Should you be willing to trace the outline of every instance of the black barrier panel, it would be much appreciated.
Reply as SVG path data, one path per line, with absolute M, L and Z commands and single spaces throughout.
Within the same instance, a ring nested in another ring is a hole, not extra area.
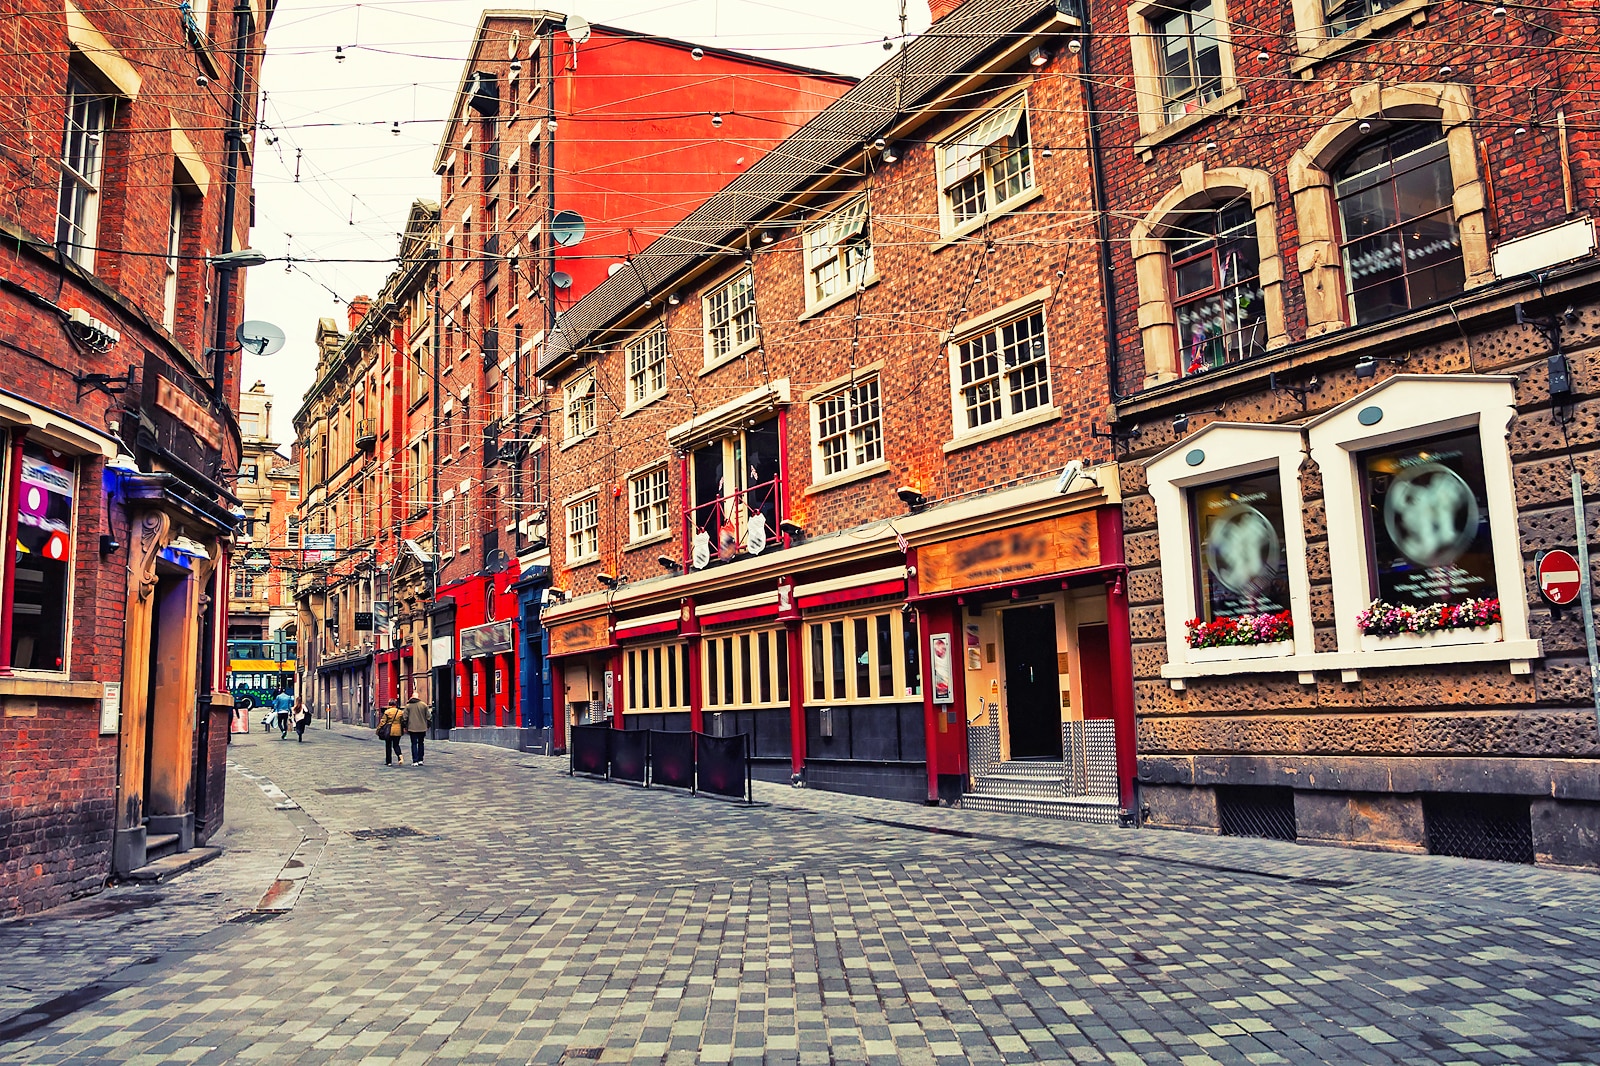
M 727 737 L 715 737 L 705 734 L 698 734 L 698 789 L 715 794 L 745 799 L 749 792 L 749 776 L 748 733 Z
M 610 758 L 610 739 L 615 730 L 606 725 L 576 725 L 571 728 L 569 744 L 570 768 L 572 772 L 603 776 L 607 775 Z
M 652 730 L 649 748 L 649 759 L 651 766 L 651 783 L 658 785 L 664 785 L 693 790 L 695 781 L 695 733 L 685 731 L 662 731 Z
M 650 734 L 649 730 L 634 730 L 620 731 L 613 729 L 611 740 L 611 778 L 644 784 L 646 779 Z

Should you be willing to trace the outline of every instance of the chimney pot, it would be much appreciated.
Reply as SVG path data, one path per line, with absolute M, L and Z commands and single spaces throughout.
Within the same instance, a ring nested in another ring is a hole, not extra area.
M 933 23 L 937 22 L 949 14 L 956 8 L 960 6 L 963 0 L 929 0 L 929 8 Z

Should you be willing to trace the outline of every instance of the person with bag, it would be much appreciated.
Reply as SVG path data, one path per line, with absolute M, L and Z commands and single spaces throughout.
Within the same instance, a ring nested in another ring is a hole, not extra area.
M 298 696 L 295 701 L 293 713 L 293 722 L 298 741 L 303 742 L 304 734 L 312 717 L 312 712 Z
M 401 708 L 392 703 L 382 711 L 376 732 L 385 743 L 385 765 L 395 764 L 403 766 L 404 762 L 400 746 L 400 738 L 404 732 L 405 718 Z
M 413 691 L 404 708 L 405 730 L 410 738 L 413 765 L 419 765 L 423 763 L 425 731 L 432 725 L 432 711 Z

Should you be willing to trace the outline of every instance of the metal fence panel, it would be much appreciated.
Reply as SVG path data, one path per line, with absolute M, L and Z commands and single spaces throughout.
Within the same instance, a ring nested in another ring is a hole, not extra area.
M 610 777 L 646 785 L 651 730 L 635 730 L 621 731 L 612 729 Z
M 610 735 L 616 731 L 604 725 L 576 725 L 571 728 L 569 744 L 570 772 L 601 776 L 608 776 L 610 761 Z
M 695 732 L 652 730 L 649 747 L 650 779 L 653 784 L 693 790 L 695 783 Z

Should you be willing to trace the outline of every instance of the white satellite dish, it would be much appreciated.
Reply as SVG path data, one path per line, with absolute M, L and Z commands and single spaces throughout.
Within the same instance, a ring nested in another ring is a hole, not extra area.
M 565 32 L 574 43 L 581 44 L 590 39 L 591 31 L 590 23 L 582 16 L 577 14 L 569 14 L 566 19 L 564 26 Z
M 285 331 L 270 322 L 250 320 L 242 322 L 236 329 L 235 336 L 243 351 L 254 356 L 266 356 L 274 354 L 282 348 L 286 340 Z
M 563 271 L 556 271 L 551 274 L 551 282 L 557 289 L 569 289 L 573 283 L 572 277 L 567 273 Z
M 583 239 L 586 231 L 586 223 L 582 216 L 573 210 L 563 209 L 555 214 L 551 221 L 551 234 L 556 243 L 564 247 L 570 247 Z

